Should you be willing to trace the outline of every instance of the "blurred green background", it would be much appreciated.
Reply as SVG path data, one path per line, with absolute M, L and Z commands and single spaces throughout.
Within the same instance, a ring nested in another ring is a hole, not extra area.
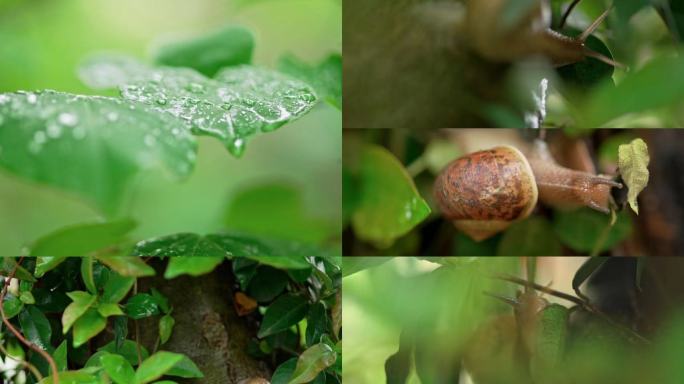
M 90 1 L 86 0 L 40 1 L 2 0 L 0 4 L 0 92 L 47 89 L 86 94 L 95 93 L 79 81 L 76 75 L 77 64 L 88 54 L 100 51 L 115 51 L 149 60 L 154 47 L 170 41 L 185 39 L 212 31 L 226 24 L 240 24 L 252 30 L 256 39 L 253 63 L 273 68 L 282 54 L 291 53 L 314 65 L 330 53 L 341 52 L 341 2 L 334 0 L 253 0 L 148 1 L 122 0 Z M 339 233 L 341 189 L 341 111 L 321 102 L 311 113 L 273 133 L 258 136 L 249 142 L 244 156 L 239 159 L 231 157 L 219 141 L 199 137 L 200 148 L 195 171 L 189 179 L 179 183 L 173 182 L 160 171 L 143 173 L 130 188 L 122 216 L 131 216 L 140 224 L 131 237 L 137 239 L 183 231 L 203 233 L 214 232 L 226 228 L 226 210 L 232 198 L 241 192 L 264 185 L 285 185 L 300 192 L 302 200 L 302 215 L 316 222 L 325 222 L 330 234 Z M 50 188 L 21 181 L 3 171 L 0 175 L 0 253 L 10 255 L 19 254 L 22 247 L 43 234 L 67 225 L 100 219 L 100 212 L 76 198 Z M 269 222 L 268 209 L 262 209 L 263 232 L 279 232 L 270 227 L 284 224 Z M 278 196 L 274 194 L 271 203 L 278 205 Z

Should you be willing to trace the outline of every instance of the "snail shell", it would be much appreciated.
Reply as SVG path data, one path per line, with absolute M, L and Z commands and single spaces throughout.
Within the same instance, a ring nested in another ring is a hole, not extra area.
M 538 191 L 534 175 L 528 161 L 518 149 L 510 146 L 504 146 L 477 152 L 458 159 L 449 164 L 438 177 L 435 184 L 435 196 L 441 210 L 448 219 L 452 220 L 455 226 L 477 241 L 482 240 L 508 227 L 513 221 L 528 217 L 537 203 Z

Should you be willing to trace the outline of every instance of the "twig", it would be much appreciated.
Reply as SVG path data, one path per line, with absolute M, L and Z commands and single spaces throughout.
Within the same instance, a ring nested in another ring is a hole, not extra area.
M 3 322 L 7 327 L 15 336 L 16 338 L 32 350 L 33 350 L 42 356 L 49 364 L 52 374 L 54 384 L 59 384 L 58 368 L 54 360 L 50 354 L 32 342 L 28 341 L 10 322 L 5 314 L 3 305 L 5 297 L 9 284 L 14 277 L 17 269 L 23 260 L 22 256 L 16 263 L 12 271 L 5 281 L 2 291 L 0 294 L 0 314 Z

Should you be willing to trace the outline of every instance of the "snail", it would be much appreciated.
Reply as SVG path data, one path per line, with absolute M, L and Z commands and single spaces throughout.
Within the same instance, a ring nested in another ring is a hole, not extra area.
M 622 184 L 612 180 L 605 176 L 570 169 L 560 166 L 552 157 L 545 142 L 537 139 L 527 155 L 515 147 L 507 145 L 475 152 L 454 160 L 444 168 L 435 180 L 434 195 L 443 215 L 452 222 L 458 229 L 477 241 L 484 240 L 503 230 L 513 223 L 529 216 L 539 200 L 548 205 L 564 209 L 570 209 L 586 206 L 604 213 L 608 213 L 612 201 L 611 188 L 622 188 Z
M 467 14 L 465 24 L 467 34 L 470 38 L 471 47 L 483 57 L 496 62 L 512 62 L 528 56 L 539 55 L 549 58 L 553 65 L 558 67 L 579 62 L 586 57 L 595 58 L 613 66 L 620 67 L 624 66 L 606 56 L 589 48 L 585 44 L 587 39 L 593 33 L 609 14 L 611 7 L 602 14 L 582 33 L 577 37 L 569 37 L 551 29 L 551 12 L 548 0 L 540 0 L 530 7 L 527 14 L 517 19 L 514 23 L 508 22 L 501 16 L 511 0 L 468 0 L 467 5 Z

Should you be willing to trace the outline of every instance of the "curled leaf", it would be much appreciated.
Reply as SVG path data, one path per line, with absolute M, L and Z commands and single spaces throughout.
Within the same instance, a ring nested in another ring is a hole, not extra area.
M 618 166 L 623 179 L 628 189 L 628 201 L 634 212 L 638 214 L 638 208 L 637 197 L 642 190 L 647 186 L 649 178 L 648 164 L 650 159 L 647 145 L 642 139 L 636 138 L 630 144 L 620 145 L 618 151 Z

